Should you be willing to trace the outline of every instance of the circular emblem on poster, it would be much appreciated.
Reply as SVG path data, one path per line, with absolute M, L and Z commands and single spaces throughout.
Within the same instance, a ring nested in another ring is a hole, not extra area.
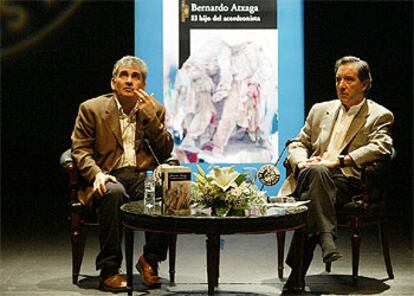
M 273 165 L 269 164 L 268 165 L 264 165 L 260 167 L 257 173 L 258 178 L 261 183 L 267 186 L 272 186 L 276 184 L 279 181 L 280 177 L 280 173 L 277 167 Z

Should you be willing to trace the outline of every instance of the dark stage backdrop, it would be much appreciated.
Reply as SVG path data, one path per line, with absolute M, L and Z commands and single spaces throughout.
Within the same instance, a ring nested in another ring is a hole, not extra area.
M 67 183 L 65 174 L 59 165 L 60 154 L 71 146 L 70 137 L 79 104 L 86 99 L 111 91 L 110 84 L 112 68 L 115 61 L 124 55 L 134 53 L 134 1 L 81 1 L 75 10 L 42 38 L 24 50 L 2 58 L 1 145 L 2 168 L 1 187 L 2 226 L 20 227 L 18 224 L 40 223 L 55 216 L 65 221 Z M 24 2 L 16 4 L 25 9 L 30 18 L 26 26 L 33 27 L 32 35 L 43 28 L 50 28 L 47 24 L 54 17 L 51 11 L 57 13 L 69 9 L 69 4 L 76 1 L 52 1 L 49 7 L 44 6 L 47 1 Z M 3 23 L 14 19 L 2 17 L 2 33 L 6 28 Z M 2 44 L 3 49 L 8 44 Z
M 389 204 L 391 213 L 398 219 L 404 220 L 412 233 L 412 205 L 413 127 L 412 115 L 413 104 L 413 1 L 305 1 L 305 109 L 305 115 L 314 103 L 330 99 L 336 98 L 335 89 L 334 63 L 337 58 L 346 55 L 355 55 L 369 62 L 373 78 L 373 85 L 368 97 L 383 105 L 394 113 L 395 121 L 393 132 L 394 145 L 397 151 L 397 160 L 391 176 L 391 192 L 389 196 Z
M 41 39 L 24 50 L 1 58 L 1 188 L 2 228 L 13 229 L 21 224 L 46 222 L 52 215 L 64 220 L 66 185 L 65 175 L 58 163 L 60 154 L 70 146 L 70 136 L 79 103 L 91 97 L 110 91 L 109 83 L 113 62 L 124 55 L 133 53 L 133 1 L 84 1 L 71 14 Z M 394 184 L 392 197 L 394 213 L 410 224 L 412 220 L 412 83 L 413 79 L 412 46 L 412 1 L 305 1 L 305 82 L 306 114 L 313 103 L 335 98 L 333 63 L 339 57 L 346 54 L 352 54 L 365 59 L 371 64 L 375 84 L 369 96 L 394 112 L 396 120 L 394 131 L 395 146 L 398 152 L 397 168 L 392 179 Z M 2 16 L 2 37 L 9 19 Z M 38 11 L 32 9 L 33 19 L 39 21 Z M 50 1 L 54 5 L 64 5 L 59 1 Z M 34 22 L 30 25 L 42 25 Z

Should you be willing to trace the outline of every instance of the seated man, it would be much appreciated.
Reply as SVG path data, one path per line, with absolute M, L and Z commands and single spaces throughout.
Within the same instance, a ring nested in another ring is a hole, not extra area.
M 125 56 L 115 63 L 112 74 L 111 85 L 113 92 L 86 101 L 81 104 L 72 135 L 72 155 L 79 169 L 80 173 L 88 183 L 80 189 L 79 195 L 81 202 L 95 207 L 97 212 L 99 228 L 100 251 L 96 260 L 96 267 L 100 272 L 102 289 L 112 291 L 121 291 L 126 289 L 126 280 L 118 273 L 122 260 L 121 242 L 122 238 L 122 227 L 120 223 L 120 206 L 127 201 L 143 198 L 143 184 L 146 170 L 153 170 L 157 165 L 158 161 L 162 161 L 168 158 L 173 148 L 172 138 L 164 126 L 165 108 L 150 95 L 145 92 L 147 70 L 147 66 L 141 59 L 131 56 Z M 139 258 L 137 265 L 143 283 L 148 286 L 159 286 L 159 279 L 157 275 L 158 261 L 165 260 L 168 247 L 168 238 L 166 234 L 156 234 L 146 233 L 146 243 L 143 256 Z
M 285 294 L 302 292 L 305 285 L 304 277 L 311 263 L 314 250 L 317 244 L 321 245 L 324 263 L 335 261 L 341 257 L 335 245 L 336 231 L 336 218 L 335 209 L 350 201 L 352 197 L 360 193 L 360 185 L 361 169 L 364 165 L 378 160 L 391 154 L 392 146 L 391 130 L 393 123 L 393 114 L 387 109 L 371 100 L 367 99 L 366 95 L 371 86 L 372 80 L 368 63 L 356 57 L 346 56 L 339 59 L 335 65 L 337 100 L 329 101 L 315 104 L 311 109 L 304 125 L 297 138 L 289 147 L 288 159 L 293 171 L 283 185 L 280 194 L 293 196 L 301 200 L 310 200 L 305 236 L 304 258 L 303 267 L 301 271 L 302 277 L 297 283 L 298 268 L 295 263 L 294 252 L 295 239 L 293 239 L 286 263 L 293 268 L 284 289 Z

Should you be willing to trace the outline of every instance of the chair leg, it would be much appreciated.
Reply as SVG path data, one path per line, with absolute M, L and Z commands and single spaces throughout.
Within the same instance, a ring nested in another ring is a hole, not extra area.
M 72 214 L 71 236 L 72 252 L 72 283 L 76 285 L 78 282 L 78 278 L 82 261 L 83 259 L 84 252 L 86 240 L 85 234 L 83 232 L 83 227 L 80 222 L 80 217 L 76 214 Z
M 278 262 L 277 261 L 278 271 L 278 275 L 279 279 L 283 279 L 284 259 L 285 238 L 285 236 L 286 232 L 278 232 L 276 233 L 277 239 L 277 250 L 278 254 L 277 258 Z
M 379 225 L 379 230 L 380 238 L 382 245 L 383 254 L 389 279 L 394 279 L 394 276 L 391 262 L 389 244 L 389 236 L 388 227 L 386 223 L 387 222 L 381 222 Z
M 176 253 L 176 248 L 177 234 L 169 234 L 169 267 L 170 279 L 170 283 L 173 284 L 175 283 L 175 273 Z
M 353 232 L 351 240 L 352 248 L 352 286 L 356 286 L 358 282 L 358 273 L 359 265 L 360 247 L 361 240 L 360 231 L 360 226 L 361 221 L 358 217 L 354 217 L 351 222 L 351 225 Z
M 333 263 L 329 262 L 327 263 L 325 263 L 325 271 L 329 273 L 331 272 L 331 264 Z

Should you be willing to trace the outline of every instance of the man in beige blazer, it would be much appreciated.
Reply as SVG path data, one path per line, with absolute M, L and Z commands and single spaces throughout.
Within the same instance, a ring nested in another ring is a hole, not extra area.
M 287 159 L 293 171 L 282 186 L 279 195 L 290 195 L 302 200 L 310 200 L 308 216 L 305 234 L 304 266 L 300 273 L 302 277 L 299 283 L 295 280 L 299 271 L 296 267 L 293 256 L 294 240 L 291 246 L 286 262 L 293 268 L 284 289 L 285 294 L 303 291 L 305 283 L 304 277 L 313 257 L 313 252 L 317 244 L 321 244 L 323 261 L 331 262 L 340 258 L 341 254 L 337 251 L 334 240 L 336 236 L 336 222 L 335 209 L 352 199 L 356 194 L 360 193 L 360 186 L 361 168 L 370 163 L 390 155 L 393 144 L 391 136 L 391 130 L 393 123 L 393 114 L 382 106 L 366 98 L 366 94 L 371 87 L 372 81 L 370 70 L 366 62 L 358 58 L 350 56 L 345 56 L 337 61 L 335 65 L 337 100 L 329 101 L 315 104 L 310 110 L 304 126 L 297 137 L 289 146 L 289 151 Z
M 122 204 L 130 200 L 141 199 L 143 195 L 143 183 L 146 170 L 152 170 L 161 162 L 169 157 L 173 147 L 172 137 L 164 127 L 165 109 L 153 96 L 145 93 L 147 70 L 147 66 L 141 59 L 131 56 L 125 56 L 114 64 L 111 82 L 112 93 L 100 96 L 86 101 L 81 104 L 72 135 L 72 155 L 75 160 L 84 181 L 79 192 L 80 201 L 95 208 L 97 212 L 99 227 L 100 251 L 96 260 L 96 268 L 101 271 L 101 288 L 116 292 L 126 290 L 126 281 L 119 273 L 122 257 L 121 245 L 122 235 L 119 213 L 119 209 Z M 158 261 L 165 260 L 168 246 L 168 239 L 166 234 L 154 234 L 146 233 L 147 240 L 144 249 L 144 254 L 140 257 L 137 267 L 141 274 L 141 281 L 148 286 L 159 286 L 159 279 L 157 275 Z

